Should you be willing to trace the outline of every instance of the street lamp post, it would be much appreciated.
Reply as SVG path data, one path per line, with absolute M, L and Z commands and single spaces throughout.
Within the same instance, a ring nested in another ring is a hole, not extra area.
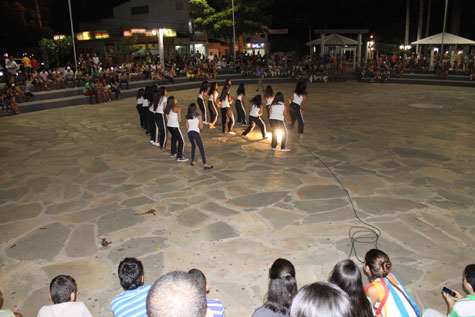
M 445 53 L 444 48 L 444 38 L 446 26 L 447 13 L 448 5 L 448 0 L 446 0 L 445 3 L 445 8 L 443 24 L 443 29 L 441 41 L 441 55 L 443 59 Z
M 72 1 L 68 0 L 69 13 L 70 17 L 71 31 L 73 46 L 73 51 L 75 67 L 75 71 L 77 71 L 77 60 L 75 42 L 75 36 L 74 32 L 72 15 L 71 6 L 71 2 Z
M 236 62 L 236 40 L 235 27 L 235 23 L 234 6 L 234 0 L 232 0 L 232 10 L 233 28 L 233 45 L 234 59 Z
M 153 35 L 157 35 L 157 37 L 159 49 L 160 62 L 164 70 L 165 68 L 164 54 L 163 35 L 163 29 L 155 29 L 157 30 L 153 30 L 152 33 Z

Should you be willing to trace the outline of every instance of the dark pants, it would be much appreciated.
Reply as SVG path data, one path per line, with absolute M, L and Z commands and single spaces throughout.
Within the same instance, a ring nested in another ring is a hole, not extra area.
M 222 124 L 222 132 L 225 133 L 227 128 L 227 132 L 231 132 L 234 125 L 234 116 L 232 111 L 230 107 L 226 107 L 228 108 L 221 108 Z
M 197 98 L 197 102 L 200 110 L 201 112 L 202 120 L 203 122 L 207 122 L 207 111 L 205 106 L 204 103 L 203 99 L 199 98 Z
M 203 164 L 206 164 L 206 160 L 205 153 L 202 141 L 199 133 L 195 131 L 190 131 L 189 130 L 188 135 L 191 145 L 191 161 L 194 162 L 195 160 L 195 154 L 196 146 L 198 146 L 201 156 Z
M 212 100 L 208 100 L 208 105 L 210 116 L 209 124 L 215 125 L 218 117 L 218 112 L 216 106 Z
M 171 155 L 175 155 L 176 153 L 176 158 L 182 158 L 183 156 L 184 143 L 184 139 L 179 128 L 173 127 L 168 127 L 169 131 L 172 136 L 171 141 Z
M 149 111 L 149 108 L 145 108 L 144 111 L 146 112 L 148 128 L 148 133 L 150 133 L 150 140 L 154 140 L 155 134 L 155 128 L 154 115 L 153 113 Z
M 252 132 L 256 125 L 260 128 L 262 135 L 263 138 L 267 137 L 266 136 L 266 127 L 263 121 L 260 117 L 249 116 L 249 125 L 247 129 L 242 133 L 242 135 L 246 135 L 251 132 Z
M 285 149 L 288 136 L 288 132 L 284 121 L 270 119 L 270 124 L 272 131 L 272 138 L 271 147 L 275 149 L 277 145 L 277 131 L 282 131 L 282 134 L 281 149 Z
M 157 143 L 160 139 L 159 137 L 161 133 L 160 129 L 159 128 L 159 123 L 162 119 L 160 114 L 158 113 L 153 113 L 153 116 L 155 128 L 155 132 L 153 136 L 153 141 Z
M 122 88 L 122 84 L 125 83 L 127 91 L 129 88 L 129 81 L 125 79 L 121 79 L 119 83 L 119 87 Z
M 143 109 L 142 104 L 137 104 L 136 108 L 138 112 L 139 116 L 140 124 L 141 128 L 144 128 L 144 121 L 142 107 Z
M 246 124 L 246 120 L 245 116 L 246 116 L 245 110 L 243 106 L 241 101 L 240 100 L 236 100 L 235 105 L 237 112 L 237 122 L 240 123 Z
M 158 128 L 159 140 L 160 146 L 163 150 L 166 146 L 167 140 L 167 132 L 165 120 L 165 115 L 160 113 L 157 113 L 156 116 L 156 125 Z
M 298 133 L 303 134 L 304 132 L 304 123 L 303 116 L 302 114 L 300 105 L 293 103 L 291 103 L 289 108 L 289 112 L 291 117 L 291 124 L 290 129 L 292 130 L 294 126 L 295 121 L 298 120 Z

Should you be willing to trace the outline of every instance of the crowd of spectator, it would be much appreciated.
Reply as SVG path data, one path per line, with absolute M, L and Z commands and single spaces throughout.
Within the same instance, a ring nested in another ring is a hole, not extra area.
M 447 315 L 432 309 L 425 310 L 423 314 L 410 294 L 392 271 L 392 264 L 387 254 L 377 249 L 372 249 L 366 253 L 363 270 L 371 282 L 364 287 L 360 268 L 350 259 L 342 260 L 335 265 L 330 273 L 327 281 L 312 282 L 298 289 L 296 269 L 289 260 L 280 258 L 276 260 L 269 269 L 267 291 L 262 305 L 255 310 L 251 317 L 384 317 L 395 316 L 418 317 L 469 317 L 475 315 L 475 264 L 466 265 L 462 275 L 463 286 L 467 293 L 466 298 L 456 291 L 444 288 L 442 293 L 447 305 Z M 163 275 L 151 285 L 145 284 L 143 263 L 135 258 L 126 258 L 118 265 L 118 278 L 123 291 L 112 299 L 110 305 L 114 317 L 128 317 L 132 316 L 143 317 L 225 317 L 225 306 L 220 300 L 206 298 L 210 288 L 205 275 L 201 270 L 194 268 L 187 272 L 175 271 Z M 77 285 L 73 277 L 66 275 L 58 275 L 50 282 L 50 297 L 52 304 L 41 307 L 37 317 L 53 317 L 57 316 L 84 317 L 92 316 L 85 304 L 77 300 Z M 13 313 L 8 310 L 0 310 L 1 317 L 21 317 L 22 313 Z M 0 291 L 0 309 L 3 299 Z

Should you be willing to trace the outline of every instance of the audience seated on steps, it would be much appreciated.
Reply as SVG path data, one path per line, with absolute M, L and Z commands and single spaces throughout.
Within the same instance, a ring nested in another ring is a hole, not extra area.
M 54 305 L 44 306 L 39 310 L 37 317 L 61 317 L 65 316 L 72 317 L 92 317 L 86 306 L 81 302 L 76 302 L 77 288 L 76 282 L 71 276 L 65 275 L 58 275 L 50 282 L 50 297 Z
M 146 304 L 147 295 L 150 289 L 150 285 L 144 285 L 144 271 L 142 263 L 138 260 L 134 258 L 126 258 L 120 262 L 118 269 L 118 275 L 121 285 L 124 290 L 121 294 L 117 295 L 111 302 L 111 308 L 115 317 L 125 317 L 129 316 L 142 317 L 147 317 Z
M 455 294 L 455 296 L 452 296 L 445 292 L 441 292 L 446 302 L 448 307 L 447 314 L 444 314 L 432 309 L 428 309 L 424 312 L 423 317 L 441 317 L 445 316 L 454 317 L 471 317 L 475 316 L 475 264 L 470 264 L 465 267 L 463 274 L 463 286 L 467 293 L 467 297 L 463 297 L 457 290 L 452 290 Z

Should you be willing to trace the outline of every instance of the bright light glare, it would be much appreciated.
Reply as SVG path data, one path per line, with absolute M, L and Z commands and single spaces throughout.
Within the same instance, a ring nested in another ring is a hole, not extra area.
M 279 130 L 276 131 L 277 141 L 277 143 L 281 143 L 282 139 L 282 137 L 283 131 L 279 129 Z

